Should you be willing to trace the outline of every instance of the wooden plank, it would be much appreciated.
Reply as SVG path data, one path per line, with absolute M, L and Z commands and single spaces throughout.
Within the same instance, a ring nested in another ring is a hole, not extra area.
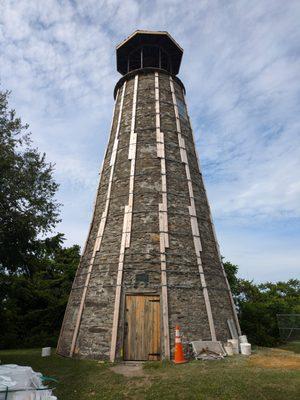
M 160 114 L 156 114 L 156 127 L 159 128 L 160 128 Z
M 171 76 L 169 77 L 170 83 L 170 87 L 172 95 L 174 92 L 174 86 L 172 77 Z
M 130 176 L 129 185 L 129 194 L 133 194 L 134 184 L 134 177 L 132 176 Z
M 238 339 L 238 335 L 236 327 L 234 323 L 233 319 L 228 319 L 227 321 L 228 327 L 230 331 L 231 337 L 234 339 Z
M 163 237 L 164 236 L 160 235 L 160 253 L 165 253 L 165 243 L 163 239 Z
M 166 192 L 167 190 L 167 186 L 166 175 L 162 174 L 161 173 L 162 188 L 162 192 Z
M 164 159 L 162 159 L 161 162 L 161 174 L 164 175 L 166 174 L 166 164 Z
M 188 181 L 188 188 L 190 197 L 193 198 L 194 197 L 192 183 L 191 181 Z
M 167 213 L 167 194 L 166 192 L 162 192 L 162 203 L 164 207 L 164 209 Z
M 163 143 L 163 137 L 162 132 L 158 129 L 160 128 L 156 128 L 156 141 L 159 143 Z
M 119 267 L 120 265 L 122 269 L 123 265 L 125 254 L 126 253 L 122 252 L 124 253 L 120 252 L 119 257 Z
M 195 208 L 192 206 L 188 206 L 190 216 L 196 216 Z
M 113 324 L 112 337 L 110 355 L 110 361 L 114 363 L 116 350 L 117 330 L 117 327 L 119 319 L 119 308 L 121 292 L 121 286 L 116 286 L 115 304 L 114 309 Z
M 164 346 L 164 354 L 166 359 L 170 359 L 170 346 L 169 327 L 169 322 L 168 317 L 169 319 L 168 306 L 168 301 L 167 288 L 166 283 L 164 284 L 166 285 L 162 285 L 162 315 L 163 326 Z M 161 274 L 163 275 L 162 282 L 165 282 L 166 282 L 166 275 L 165 272 Z
M 149 332 L 150 341 L 148 353 L 148 360 L 159 360 L 161 351 L 160 346 L 160 305 L 159 300 L 156 295 L 152 297 L 148 297 L 148 300 L 149 318 L 146 319 L 149 325 L 145 330 Z
M 161 346 L 160 329 L 160 307 L 159 296 L 141 295 L 127 295 L 125 301 L 125 311 L 124 354 L 125 360 L 155 360 L 160 359 Z
M 189 166 L 187 163 L 185 166 L 187 180 L 191 180 L 190 171 Z
M 194 244 L 196 255 L 196 256 L 200 258 L 200 254 L 202 250 L 202 247 L 200 238 L 196 236 L 193 236 Z
M 193 236 L 197 236 L 198 237 L 200 236 L 199 231 L 198 225 L 197 218 L 196 216 L 190 216 L 191 221 L 192 231 Z
M 136 148 L 135 144 L 129 144 L 128 159 L 131 160 L 135 157 L 135 148 Z
M 130 246 L 131 233 L 132 217 L 132 213 L 129 214 L 129 215 L 127 231 L 125 233 L 125 248 L 129 248 Z
M 185 164 L 187 164 L 188 163 L 186 150 L 182 148 L 180 148 L 181 161 Z
M 158 72 L 155 72 L 155 88 L 158 88 L 159 86 L 159 77 Z
M 210 330 L 211 335 L 211 339 L 212 341 L 216 341 L 217 340 L 216 335 L 214 323 L 212 314 L 211 307 L 207 289 L 206 285 L 203 289 L 203 293 L 205 301 L 208 319 Z M 199 275 L 202 276 L 204 275 Z
M 164 235 L 165 248 L 169 248 L 169 234 L 165 232 Z
M 118 139 L 119 135 L 121 121 L 122 113 L 124 98 L 125 90 L 127 82 L 125 80 L 123 87 L 121 98 L 120 105 L 120 109 L 117 125 L 116 136 Z
M 157 157 L 160 158 L 164 158 L 164 148 L 162 143 L 158 142 L 157 143 Z
M 131 163 L 130 174 L 131 172 L 130 177 L 131 175 L 134 179 L 135 173 L 135 166 L 136 164 L 135 157 L 131 160 Z
M 131 213 L 132 212 L 133 204 L 133 192 L 130 192 L 129 194 L 128 205 L 131 209 Z
M 185 149 L 186 148 L 185 145 L 185 140 L 184 139 L 180 134 L 179 139 L 179 146 Z

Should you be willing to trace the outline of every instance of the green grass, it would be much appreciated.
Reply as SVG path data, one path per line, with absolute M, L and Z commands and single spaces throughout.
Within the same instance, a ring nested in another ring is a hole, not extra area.
M 290 342 L 280 346 L 280 348 L 285 350 L 292 351 L 298 354 L 300 354 L 300 341 L 296 341 L 294 342 Z
M 109 364 L 92 361 L 63 358 L 56 355 L 46 358 L 40 357 L 40 350 L 18 350 L 0 351 L 0 358 L 3 363 L 13 363 L 23 365 L 30 365 L 34 370 L 42 372 L 44 375 L 56 377 L 59 381 L 54 392 L 59 400 L 102 399 L 129 399 L 150 400 L 154 399 L 175 400 L 213 400 L 217 399 L 228 400 L 280 400 L 285 399 L 294 400 L 299 399 L 300 387 L 300 370 L 280 368 L 275 369 L 262 367 L 255 364 L 254 360 L 267 358 L 271 352 L 273 357 L 282 357 L 278 353 L 258 349 L 255 356 L 250 358 L 240 356 L 232 357 L 219 361 L 204 362 L 194 361 L 187 364 L 177 365 L 170 363 L 149 362 L 144 365 L 145 377 L 127 378 L 112 372 Z M 282 358 L 300 362 L 300 357 L 292 352 Z

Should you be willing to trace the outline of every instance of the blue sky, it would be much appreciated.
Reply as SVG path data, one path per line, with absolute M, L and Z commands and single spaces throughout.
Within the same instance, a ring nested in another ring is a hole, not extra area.
M 300 162 L 300 2 L 291 0 L 190 1 L 168 0 L 164 1 L 36 0 L 6 0 L 0 2 L 0 77 L 2 88 L 12 90 L 11 104 L 24 121 L 29 123 L 35 145 L 47 154 L 48 160 L 56 163 L 55 178 L 60 184 L 58 198 L 63 204 L 62 221 L 57 230 L 65 233 L 67 246 L 76 243 L 83 244 L 87 234 L 97 182 L 97 176 L 107 142 L 113 105 L 113 88 L 119 77 L 115 67 L 115 45 L 137 29 L 168 30 L 185 50 L 180 75 L 186 87 L 188 103 L 206 185 L 222 253 L 227 259 L 240 266 L 240 276 L 258 281 L 286 279 L 299 276 L 300 242 L 300 184 L 299 180 Z

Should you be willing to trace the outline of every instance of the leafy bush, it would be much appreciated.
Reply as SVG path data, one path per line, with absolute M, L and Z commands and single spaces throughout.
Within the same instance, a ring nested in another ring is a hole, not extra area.
M 285 282 L 255 284 L 253 281 L 244 280 L 237 277 L 238 266 L 234 265 L 227 261 L 224 265 L 227 275 L 238 310 L 239 319 L 242 332 L 248 336 L 249 341 L 255 344 L 263 346 L 273 346 L 281 342 L 277 320 L 277 314 L 300 313 L 300 280 L 292 279 Z

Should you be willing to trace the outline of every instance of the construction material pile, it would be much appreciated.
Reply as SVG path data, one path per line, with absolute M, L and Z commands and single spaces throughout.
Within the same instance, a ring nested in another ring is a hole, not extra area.
M 43 384 L 43 374 L 33 371 L 31 367 L 27 366 L 21 366 L 13 364 L 7 364 L 5 365 L 0 365 L 0 400 L 57 400 L 57 398 L 52 395 L 52 390 Z
M 230 356 L 240 353 L 247 356 L 251 355 L 251 345 L 252 344 L 248 343 L 246 335 L 243 335 L 236 339 L 229 339 L 224 345 L 219 341 L 206 341 L 200 340 L 191 342 L 195 359 L 200 360 L 212 360 L 221 359 L 226 356 Z
M 198 340 L 200 341 L 195 341 L 191 342 L 193 348 L 194 356 L 195 354 L 195 359 L 200 360 L 216 360 L 224 358 L 226 354 L 223 347 L 221 342 L 217 341 L 206 341 Z

